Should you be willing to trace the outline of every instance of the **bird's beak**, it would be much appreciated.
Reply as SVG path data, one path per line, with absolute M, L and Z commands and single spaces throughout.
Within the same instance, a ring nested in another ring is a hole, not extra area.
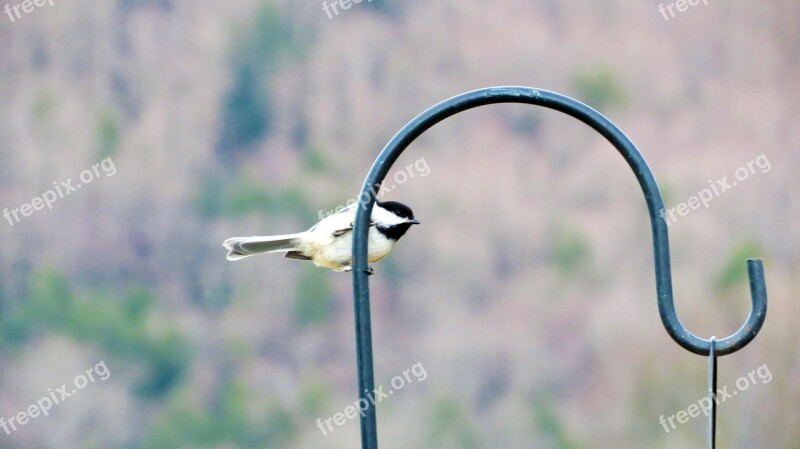
M 410 224 L 414 224 L 416 225 L 421 224 L 420 221 L 415 218 L 412 219 L 408 221 Z

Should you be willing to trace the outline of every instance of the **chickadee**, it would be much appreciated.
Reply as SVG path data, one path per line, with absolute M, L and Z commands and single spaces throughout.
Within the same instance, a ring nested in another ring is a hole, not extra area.
M 239 260 L 259 253 L 286 252 L 284 257 L 299 260 L 311 260 L 316 266 L 329 268 L 338 271 L 352 271 L 352 234 L 357 204 L 353 204 L 336 213 L 324 218 L 307 231 L 295 234 L 271 236 L 237 237 L 224 240 L 223 245 L 228 251 L 227 260 Z M 412 210 L 402 203 L 391 201 L 381 202 L 377 200 L 372 211 L 368 239 L 368 263 L 376 262 L 387 256 L 397 242 L 408 230 L 413 225 L 421 223 L 414 217 Z M 370 266 L 369 273 L 373 271 Z

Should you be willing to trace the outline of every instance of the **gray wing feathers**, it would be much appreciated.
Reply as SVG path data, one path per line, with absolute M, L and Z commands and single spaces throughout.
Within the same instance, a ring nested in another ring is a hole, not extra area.
M 269 236 L 237 237 L 228 239 L 223 242 L 223 246 L 229 251 L 227 257 L 228 260 L 238 260 L 255 254 L 273 252 L 294 250 L 294 240 L 298 238 L 301 234 L 289 234 L 291 235 Z
M 290 251 L 285 253 L 284 257 L 289 259 L 302 260 L 311 260 L 313 259 L 297 251 Z

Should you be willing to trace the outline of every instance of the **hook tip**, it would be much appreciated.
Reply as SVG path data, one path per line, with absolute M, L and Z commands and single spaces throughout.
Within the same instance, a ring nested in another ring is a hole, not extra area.
M 762 259 L 758 258 L 751 258 L 747 259 L 748 271 L 751 280 L 757 280 L 761 283 L 765 282 L 764 281 L 764 272 L 763 263 Z

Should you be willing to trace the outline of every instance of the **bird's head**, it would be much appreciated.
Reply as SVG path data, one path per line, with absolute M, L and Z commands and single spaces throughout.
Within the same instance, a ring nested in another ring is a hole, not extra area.
M 372 213 L 372 220 L 379 231 L 388 238 L 393 240 L 397 240 L 404 235 L 411 226 L 420 223 L 414 216 L 413 211 L 406 205 L 398 202 L 392 201 L 381 202 L 377 201 Z

